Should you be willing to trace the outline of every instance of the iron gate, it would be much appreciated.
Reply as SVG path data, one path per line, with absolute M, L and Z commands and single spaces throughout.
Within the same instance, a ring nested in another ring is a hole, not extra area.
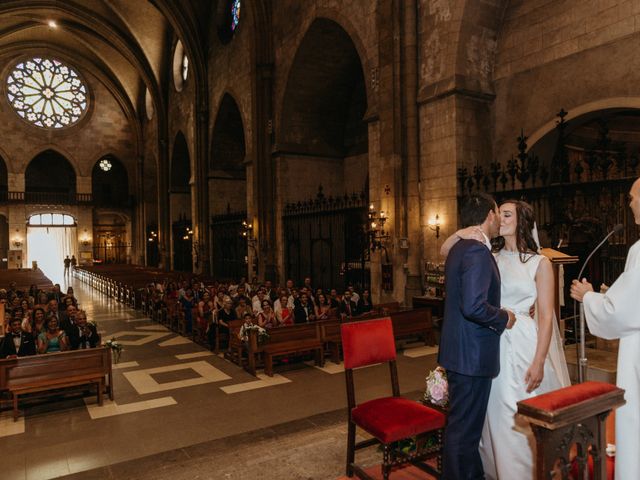
M 368 200 L 365 193 L 335 197 L 324 197 L 321 186 L 316 198 L 309 201 L 286 205 L 283 214 L 283 223 L 285 242 L 285 264 L 286 276 L 300 286 L 306 277 L 310 277 L 315 287 L 326 289 L 332 288 L 343 289 L 349 284 L 361 290 L 370 288 L 370 276 L 368 244 L 365 232 Z

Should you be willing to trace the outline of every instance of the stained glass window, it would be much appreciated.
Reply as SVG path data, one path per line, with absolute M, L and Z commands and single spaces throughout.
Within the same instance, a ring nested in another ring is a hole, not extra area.
M 18 63 L 7 77 L 7 95 L 10 103 L 18 115 L 36 126 L 49 129 L 60 129 L 74 124 L 80 120 L 87 109 L 87 89 L 77 72 L 70 67 L 54 59 L 35 57 L 29 60 Z
M 231 30 L 234 32 L 239 23 L 240 17 L 241 0 L 233 0 L 231 6 Z
M 106 172 L 112 169 L 112 164 L 107 158 L 103 159 L 99 162 L 99 166 L 102 170 Z

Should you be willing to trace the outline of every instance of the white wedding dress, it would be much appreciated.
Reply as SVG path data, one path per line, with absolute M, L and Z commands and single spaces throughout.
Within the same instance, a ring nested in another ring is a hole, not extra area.
M 534 357 L 537 343 L 537 320 L 529 316 L 529 308 L 535 303 L 537 296 L 535 277 L 538 266 L 543 257 L 539 255 L 527 255 L 528 261 L 522 262 L 519 254 L 502 250 L 495 255 L 501 277 L 501 306 L 511 310 L 516 314 L 517 320 L 513 328 L 502 333 L 500 343 L 500 372 L 492 384 L 480 447 L 480 451 L 486 478 L 492 480 L 526 480 L 534 478 L 535 441 L 529 424 L 516 415 L 518 401 L 570 385 L 569 377 L 557 326 L 554 328 L 548 355 L 544 367 L 544 377 L 539 387 L 531 393 L 526 393 L 525 375 Z

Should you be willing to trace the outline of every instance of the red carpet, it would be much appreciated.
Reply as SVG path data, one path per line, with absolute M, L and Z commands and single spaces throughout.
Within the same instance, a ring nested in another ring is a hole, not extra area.
M 436 478 L 411 465 L 401 469 L 393 470 L 390 476 L 390 480 L 432 480 Z M 365 470 L 367 474 L 376 479 L 382 479 L 381 467 L 378 465 Z M 343 476 L 336 480 L 350 480 L 349 477 Z

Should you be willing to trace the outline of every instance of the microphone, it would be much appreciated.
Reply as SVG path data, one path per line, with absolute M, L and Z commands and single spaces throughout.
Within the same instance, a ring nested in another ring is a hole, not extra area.
M 602 246 L 612 235 L 621 231 L 625 228 L 623 224 L 618 224 L 614 226 L 614 227 L 593 250 L 589 255 L 583 265 L 578 275 L 578 281 L 581 281 L 582 274 L 584 271 L 588 263 L 592 257 Z
M 586 380 L 587 364 L 587 360 L 585 350 L 585 325 L 584 308 L 583 303 L 580 303 L 580 343 L 578 344 L 577 339 L 575 338 L 577 346 L 579 345 L 578 358 L 578 362 L 579 384 Z M 584 271 L 591 258 L 613 234 L 621 231 L 625 228 L 623 224 L 617 224 L 590 253 L 583 265 L 578 275 L 578 281 L 580 282 Z M 576 316 L 576 301 L 574 301 L 574 323 Z M 577 329 L 574 329 L 574 333 L 577 337 Z

